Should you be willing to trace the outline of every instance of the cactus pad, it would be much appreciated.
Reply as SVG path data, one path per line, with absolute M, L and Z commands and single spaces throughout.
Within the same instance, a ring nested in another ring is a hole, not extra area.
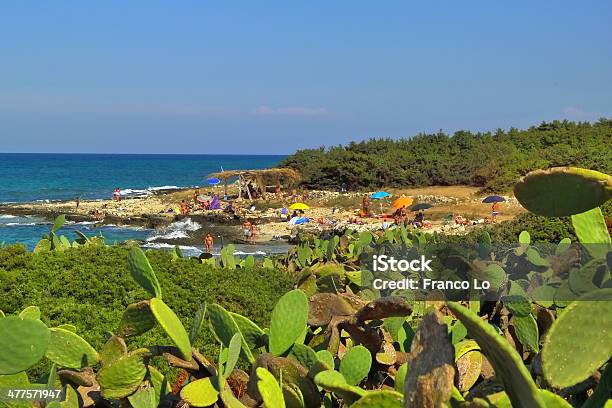
M 279 356 L 286 352 L 291 346 L 304 332 L 308 318 L 308 300 L 304 292 L 297 290 L 292 290 L 281 297 L 275 306 L 272 312 L 271 319 L 269 341 L 269 349 L 272 354 Z
M 188 335 L 183 325 L 173 311 L 159 298 L 152 298 L 150 301 L 150 307 L 153 314 L 160 325 L 163 329 L 173 341 L 180 351 L 183 358 L 188 361 L 191 361 L 191 346 Z
M 37 363 L 44 355 L 50 340 L 50 336 L 49 329 L 41 321 L 32 319 L 22 319 L 16 316 L 9 316 L 0 319 L 0 375 L 15 374 L 25 370 Z
M 29 306 L 24 309 L 24 310 L 20 312 L 19 317 L 23 319 L 28 318 L 38 320 L 40 320 L 41 316 L 41 313 L 39 307 L 35 306 Z
M 218 399 L 219 393 L 217 381 L 216 377 L 209 377 L 197 380 L 190 383 L 181 390 L 180 395 L 182 399 L 188 402 L 190 406 L 197 407 L 206 407 L 214 404 Z
M 132 408 L 154 408 L 158 406 L 158 403 L 156 399 L 155 390 L 148 382 L 144 382 L 140 387 L 134 394 L 128 396 L 128 400 Z
M 350 406 L 353 408 L 402 408 L 403 406 L 402 400 L 403 400 L 402 394 L 394 391 L 386 390 L 370 391 Z
M 513 316 L 510 320 L 510 324 L 514 327 L 518 340 L 527 348 L 535 352 L 539 352 L 539 335 L 537 323 L 532 315 L 525 316 Z
M 161 288 L 157 278 L 144 252 L 139 247 L 135 247 L 130 250 L 128 257 L 128 264 L 131 275 L 137 283 L 151 294 L 151 296 L 161 298 L 162 294 Z
M 262 367 L 258 367 L 256 370 L 256 374 L 258 378 L 257 387 L 262 398 L 265 407 L 270 408 L 284 408 L 285 406 L 284 398 L 282 390 L 275 378 L 268 370 Z
M 137 390 L 146 374 L 147 370 L 142 360 L 142 356 L 135 354 L 128 355 L 117 360 L 112 364 L 101 368 L 97 375 L 97 380 L 101 388 L 102 396 L 109 399 L 117 399 L 125 397 Z
M 229 312 L 221 306 L 216 304 L 208 306 L 207 311 L 210 321 L 211 330 L 219 341 L 226 347 L 229 347 L 230 342 L 235 333 L 240 333 L 241 334 L 244 344 L 241 351 L 241 356 L 251 364 L 255 362 L 255 359 L 249 348 L 250 346 L 242 332 L 241 328 L 251 330 L 251 334 L 258 332 L 254 327 L 260 330 L 255 324 L 249 321 L 252 325 L 245 321 L 249 320 L 241 316 L 242 320 L 237 317 L 238 316 Z M 241 325 L 239 326 L 233 316 L 236 316 L 238 321 L 241 321 Z
M 521 407 L 532 407 L 545 408 L 544 403 L 538 393 L 538 389 L 533 381 L 529 372 L 515 349 L 490 325 L 480 319 L 478 315 L 457 303 L 447 302 L 448 307 L 464 325 L 468 330 L 469 335 L 477 341 L 483 352 L 488 358 L 497 374 L 501 380 L 508 395 L 514 406 Z
M 523 207 L 536 214 L 551 217 L 559 217 L 582 213 L 603 204 L 612 197 L 612 177 L 606 174 L 591 170 L 571 167 L 556 167 L 552 169 L 531 171 L 514 186 L 514 194 Z
M 364 396 L 367 392 L 359 387 L 353 386 L 346 383 L 346 380 L 341 373 L 333 370 L 326 370 L 328 371 L 323 371 L 316 375 L 314 380 L 317 385 L 328 391 L 333 392 L 341 396 L 346 404 L 349 405 L 353 402 Z
M 154 327 L 156 323 L 156 320 L 151 311 L 149 300 L 128 305 L 123 314 L 121 321 L 117 330 L 118 334 L 124 337 L 127 337 L 140 335 L 148 331 Z
M 102 348 L 100 352 L 100 360 L 103 365 L 109 365 L 127 354 L 127 347 L 125 341 L 121 337 L 115 336 L 111 336 Z
M 612 289 L 602 289 L 587 294 L 568 305 L 563 313 L 553 324 L 547 334 L 542 351 L 542 366 L 545 378 L 552 385 L 558 388 L 569 387 L 582 381 L 591 375 L 612 356 L 612 304 Z
M 95 349 L 86 341 L 76 334 L 70 331 L 58 328 L 50 328 L 50 341 L 45 356 L 50 360 L 54 362 L 59 366 L 77 369 L 96 363 L 100 357 Z
M 361 345 L 357 346 L 353 347 L 345 354 L 340 363 L 339 371 L 344 376 L 347 383 L 351 385 L 358 385 L 369 373 L 372 361 L 372 357 L 368 349 Z

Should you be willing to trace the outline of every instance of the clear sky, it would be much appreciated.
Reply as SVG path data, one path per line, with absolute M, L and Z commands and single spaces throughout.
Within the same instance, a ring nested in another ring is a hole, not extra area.
M 222 153 L 289 153 L 298 148 L 326 146 L 374 137 L 400 137 L 428 131 L 483 130 L 527 126 L 554 119 L 589 120 L 612 115 L 612 1 L 403 1 L 192 1 L 5 1 L 0 2 L 0 152 Z

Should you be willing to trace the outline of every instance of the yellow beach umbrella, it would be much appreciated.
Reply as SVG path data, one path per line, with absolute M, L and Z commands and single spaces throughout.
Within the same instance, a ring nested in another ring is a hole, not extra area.
M 413 202 L 413 198 L 408 196 L 404 196 L 395 200 L 392 205 L 394 209 L 395 208 L 407 207 L 410 206 Z
M 293 204 L 288 208 L 291 210 L 307 210 L 311 208 L 307 205 L 308 204 L 298 202 Z

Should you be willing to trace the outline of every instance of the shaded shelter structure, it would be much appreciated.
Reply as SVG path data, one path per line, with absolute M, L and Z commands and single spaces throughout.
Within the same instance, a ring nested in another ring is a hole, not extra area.
M 274 187 L 272 188 L 282 187 L 286 188 L 296 185 L 299 181 L 301 177 L 299 173 L 295 170 L 290 168 L 272 168 L 268 169 L 248 170 L 228 170 L 210 174 L 208 177 L 220 179 L 224 185 L 224 191 L 227 196 L 227 186 L 230 181 L 234 179 L 238 180 L 239 197 L 242 197 L 243 193 L 250 199 L 253 199 L 253 191 L 258 192 L 262 194 L 266 192 L 268 187 Z

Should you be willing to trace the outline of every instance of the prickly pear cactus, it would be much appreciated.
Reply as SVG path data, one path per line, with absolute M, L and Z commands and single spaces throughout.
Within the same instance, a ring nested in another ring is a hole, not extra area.
M 99 356 L 96 350 L 85 340 L 73 332 L 59 328 L 49 329 L 51 335 L 49 345 L 45 354 L 46 357 L 61 367 L 65 367 L 79 369 L 89 365 L 93 365 L 99 360 Z
M 258 378 L 257 387 L 262 398 L 265 408 L 284 408 L 285 406 L 284 398 L 282 390 L 275 378 L 268 370 L 262 367 L 258 367 L 256 370 L 256 374 Z
M 357 385 L 367 376 L 370 370 L 372 361 L 372 356 L 368 349 L 361 345 L 353 347 L 345 354 L 340 363 L 339 371 L 344 376 L 347 383 L 351 385 Z
M 99 354 L 100 356 L 100 361 L 102 365 L 109 365 L 113 363 L 120 358 L 127 355 L 127 347 L 125 341 L 120 337 L 114 335 L 110 337 L 101 349 Z
M 562 217 L 585 212 L 601 205 L 612 197 L 612 177 L 606 174 L 591 170 L 572 167 L 557 167 L 544 170 L 536 170 L 529 173 L 514 186 L 514 194 L 523 207 L 536 214 L 551 217 Z
M 137 283 L 151 294 L 151 296 L 161 298 L 162 294 L 161 288 L 157 278 L 144 252 L 139 247 L 135 247 L 130 250 L 128 257 L 128 264 L 131 275 Z
M 585 245 L 586 248 L 593 257 L 603 259 L 611 249 L 611 239 L 607 227 L 605 218 L 604 218 L 600 208 L 595 208 L 580 214 L 572 215 L 571 219 L 576 235 L 581 243 Z
M 117 333 L 123 337 L 138 336 L 150 330 L 155 326 L 156 322 L 155 318 L 152 313 L 150 307 L 150 302 L 146 300 L 140 302 L 128 305 L 123 314 L 121 321 L 117 330 Z
M 222 345 L 229 347 L 231 340 L 236 333 L 240 334 L 244 343 L 241 352 L 242 358 L 251 364 L 256 361 L 250 349 L 245 334 L 247 330 L 254 336 L 256 331 L 255 327 L 260 330 L 256 325 L 249 320 L 239 315 L 234 315 L 226 310 L 221 305 L 213 304 L 207 307 L 207 310 L 210 321 L 210 325 L 213 333 Z M 239 325 L 237 321 L 241 321 L 243 325 Z M 233 318 L 239 316 L 243 319 Z M 253 324 L 247 324 L 247 321 Z
M 117 399 L 126 397 L 136 391 L 140 385 L 146 374 L 147 370 L 142 360 L 142 356 L 135 354 L 122 357 L 109 365 L 101 368 L 97 375 L 97 380 L 101 388 L 102 397 L 109 399 Z
M 197 380 L 190 383 L 182 389 L 180 395 L 182 399 L 189 403 L 190 406 L 199 407 L 205 407 L 213 405 L 218 399 L 219 394 L 218 385 L 216 377 L 209 377 Z
M 562 314 L 552 325 L 545 339 L 542 351 L 542 366 L 545 378 L 552 385 L 559 388 L 568 387 L 578 383 L 590 376 L 612 356 L 612 293 L 612 289 L 602 289 L 586 294 L 567 306 Z
M 23 319 L 17 316 L 8 316 L 0 319 L 0 375 L 4 375 L 15 374 L 26 370 L 36 364 L 44 355 L 49 344 L 50 338 L 49 328 L 40 321 L 35 319 Z
M 367 392 L 362 388 L 348 384 L 342 373 L 332 370 L 326 370 L 328 371 L 323 371 L 316 375 L 314 379 L 315 383 L 319 386 L 342 397 L 342 398 L 346 404 L 350 404 L 355 401 L 364 396 Z
M 157 321 L 166 333 L 173 341 L 180 351 L 182 356 L 185 360 L 190 361 L 192 357 L 191 346 L 188 335 L 183 325 L 174 312 L 159 298 L 153 298 L 150 302 L 151 310 Z
M 281 297 L 272 311 L 269 338 L 269 351 L 273 354 L 279 356 L 286 352 L 297 339 L 304 333 L 308 319 L 308 300 L 305 294 L 300 290 L 292 290 Z
M 476 340 L 483 352 L 489 359 L 496 373 L 500 378 L 509 397 L 514 407 L 532 407 L 545 408 L 544 402 L 538 393 L 538 389 L 531 377 L 521 358 L 513 347 L 490 325 L 482 320 L 475 313 L 455 302 L 447 302 L 448 307 L 466 327 L 470 336 Z
M 403 395 L 397 392 L 389 390 L 380 390 L 378 391 L 371 391 L 351 405 L 352 408 L 403 408 Z
M 220 253 L 220 259 L 224 268 L 230 269 L 232 270 L 236 268 L 236 260 L 234 256 L 234 252 L 235 248 L 233 244 L 229 244 L 222 249 Z
M 41 314 L 40 309 L 36 306 L 29 306 L 20 312 L 19 317 L 23 319 L 28 318 L 33 319 L 40 320 L 41 316 Z

